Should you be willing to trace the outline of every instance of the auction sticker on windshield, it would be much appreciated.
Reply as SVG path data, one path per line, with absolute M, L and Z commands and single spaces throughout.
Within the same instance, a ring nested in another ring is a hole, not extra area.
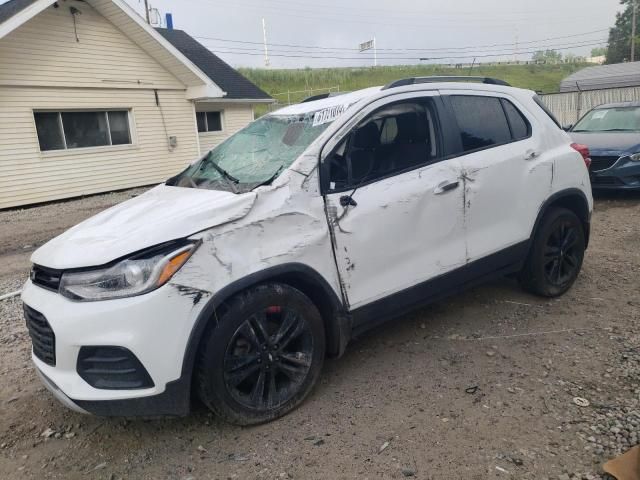
M 313 123 L 313 127 L 334 121 L 335 119 L 345 111 L 346 111 L 349 106 L 348 104 L 343 104 L 330 107 L 319 111 L 315 113 Z

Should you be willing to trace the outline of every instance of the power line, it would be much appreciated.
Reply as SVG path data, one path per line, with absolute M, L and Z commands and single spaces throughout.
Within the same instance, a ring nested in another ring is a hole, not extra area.
M 422 52 L 433 51 L 453 51 L 506 46 L 510 46 L 514 44 L 510 42 L 508 43 L 500 43 L 468 46 L 441 48 L 378 48 L 378 51 L 418 51 Z M 353 52 L 358 50 L 356 48 L 344 47 L 331 47 L 312 45 L 286 44 L 277 43 L 269 43 L 270 46 L 275 47 L 303 48 L 307 49 L 328 50 L 340 50 Z M 593 31 L 578 34 L 555 37 L 551 37 L 544 39 L 520 42 L 519 45 L 524 45 L 554 40 L 572 38 L 594 34 L 610 30 L 608 29 L 601 29 Z M 228 39 L 217 37 L 212 37 L 192 35 L 195 39 L 210 40 L 231 43 L 258 45 L 262 45 L 262 42 L 258 42 L 242 40 Z
M 470 55 L 477 53 L 489 53 L 498 52 L 508 54 L 521 52 L 521 48 L 497 49 L 479 49 L 463 52 L 453 51 L 449 53 L 449 49 L 444 48 L 434 53 L 444 55 L 448 53 L 455 54 L 467 53 Z M 356 53 L 360 50 L 357 49 L 351 49 L 345 52 L 343 50 L 325 51 L 300 50 L 296 49 L 292 50 L 277 48 L 269 50 L 273 53 L 287 53 L 310 54 L 328 54 Z M 553 49 L 557 47 L 570 48 L 575 48 L 584 46 L 584 42 L 598 42 L 607 43 L 607 38 L 599 38 L 601 39 L 585 40 L 576 43 L 562 44 L 551 44 L 530 46 L 530 48 L 543 49 Z M 206 45 L 212 49 L 227 48 L 232 48 L 238 51 L 262 51 L 259 47 L 224 46 L 216 45 Z M 380 52 L 377 54 L 383 58 L 388 56 L 399 55 L 407 50 L 397 49 L 401 52 Z M 430 49 L 410 49 L 413 51 L 425 53 L 431 51 Z M 363 58 L 373 58 L 366 54 L 358 54 Z M 268 45 L 273 46 L 273 44 Z
M 511 55 L 513 51 L 491 54 L 456 56 L 426 57 L 385 57 L 386 60 L 443 60 L 466 59 L 475 57 L 482 58 L 497 57 Z M 371 60 L 372 56 L 341 57 L 326 55 L 322 56 L 313 54 L 313 55 L 300 54 L 298 55 L 270 53 L 270 56 L 276 57 L 293 58 L 323 59 L 344 60 Z M 240 51 L 224 51 L 216 50 L 216 53 L 223 54 L 262 56 L 264 53 Z M 556 50 L 564 50 L 581 47 L 595 46 L 602 45 L 607 42 L 601 42 L 576 45 L 569 47 L 560 47 L 554 49 Z M 530 54 L 535 53 L 540 50 L 519 51 L 518 54 Z

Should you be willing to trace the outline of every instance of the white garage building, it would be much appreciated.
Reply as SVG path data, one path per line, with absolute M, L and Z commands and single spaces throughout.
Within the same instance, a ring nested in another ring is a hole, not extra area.
M 184 32 L 175 30 L 154 30 L 122 0 L 10 0 L 0 6 L 0 209 L 156 183 L 178 172 L 190 161 L 251 121 L 254 104 L 273 101 L 270 97 Z

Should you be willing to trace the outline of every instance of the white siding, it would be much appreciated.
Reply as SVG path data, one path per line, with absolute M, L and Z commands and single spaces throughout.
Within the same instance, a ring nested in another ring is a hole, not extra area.
M 71 0 L 59 3 L 59 8 L 49 8 L 0 40 L 0 209 L 161 182 L 180 171 L 199 155 L 193 103 L 186 99 L 186 86 L 87 3 Z M 131 113 L 132 145 L 40 152 L 33 110 L 98 110 L 102 109 L 128 109 Z M 79 42 L 75 37 L 71 5 L 82 12 L 76 19 Z M 168 136 L 177 136 L 177 148 L 169 149 Z M 156 105 L 154 89 L 158 91 L 161 108 Z
M 68 1 L 59 3 L 59 8 L 50 7 L 8 35 L 0 41 L 0 85 L 28 86 L 60 86 L 114 88 L 185 88 L 184 84 L 85 2 Z M 76 41 L 73 18 L 69 7 L 74 7 L 83 13 L 75 16 L 77 32 L 79 41 Z
M 86 89 L 18 88 L 0 87 L 0 208 L 4 208 L 149 184 L 158 183 L 177 173 L 198 156 L 196 131 L 194 123 L 193 104 L 185 100 L 183 91 L 160 91 L 159 95 L 168 135 L 177 137 L 178 145 L 173 151 L 169 149 L 160 110 L 156 105 L 153 90 L 125 89 Z M 132 114 L 133 145 L 40 152 L 33 114 L 33 109 L 98 109 L 102 108 L 129 108 Z
M 196 103 L 196 111 L 222 111 L 222 120 L 223 130 L 220 132 L 213 132 L 199 133 L 200 148 L 202 153 L 206 152 L 216 146 L 224 140 L 244 127 L 253 120 L 253 105 L 241 103 L 237 104 L 227 103 L 204 103 Z

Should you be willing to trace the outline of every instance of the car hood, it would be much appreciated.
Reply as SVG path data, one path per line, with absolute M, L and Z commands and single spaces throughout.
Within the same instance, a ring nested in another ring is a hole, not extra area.
M 570 132 L 573 141 L 588 146 L 593 156 L 621 156 L 640 152 L 640 133 L 636 132 L 596 132 L 586 133 Z
M 168 241 L 183 238 L 206 229 L 244 217 L 251 210 L 256 198 L 256 193 L 235 194 L 228 192 L 160 185 L 137 197 L 110 208 L 86 220 L 53 239 L 35 251 L 31 258 L 32 262 L 44 266 L 57 269 L 77 268 L 102 265 L 131 253 Z

